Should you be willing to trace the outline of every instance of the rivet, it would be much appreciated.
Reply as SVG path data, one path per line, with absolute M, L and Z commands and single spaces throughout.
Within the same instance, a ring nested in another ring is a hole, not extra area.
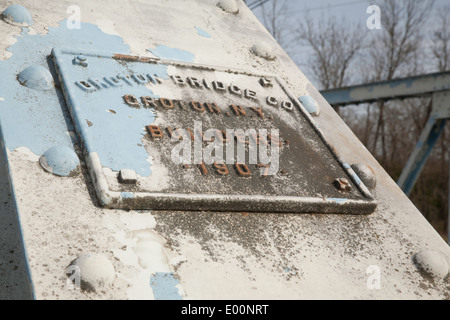
M 274 60 L 277 58 L 276 57 L 272 52 L 272 48 L 266 43 L 265 43 L 260 42 L 253 45 L 250 50 L 252 53 L 263 58 L 267 60 Z
M 111 262 L 103 255 L 90 253 L 82 255 L 70 263 L 70 266 L 74 266 L 79 268 L 79 272 L 77 275 L 67 274 L 75 283 L 79 280 L 80 288 L 85 291 L 92 292 L 99 292 L 108 286 L 111 285 L 115 278 L 115 271 Z M 78 275 L 79 279 L 74 279 Z M 73 268 L 68 268 L 69 270 Z
M 239 8 L 235 0 L 220 0 L 217 4 L 217 6 L 221 8 L 223 10 L 228 13 L 236 14 L 239 12 Z
M 22 6 L 18 5 L 11 5 L 4 10 L 2 14 L 2 18 L 5 22 L 16 25 L 26 26 L 30 26 L 34 24 L 34 22 L 31 14 L 28 9 Z
M 39 90 L 47 90 L 53 88 L 53 78 L 51 74 L 48 69 L 42 66 L 38 65 L 34 65 L 28 67 L 21 72 L 18 76 L 18 81 L 23 85 L 29 88 Z
M 273 84 L 271 80 L 267 78 L 263 77 L 261 79 L 260 77 L 259 83 L 260 83 L 262 87 L 266 88 L 269 87 L 273 87 Z
M 367 188 L 371 189 L 375 188 L 376 184 L 376 179 L 375 174 L 372 168 L 366 164 L 360 163 L 355 164 L 351 165 L 351 167 L 356 174 L 361 180 Z
M 123 184 L 136 184 L 137 182 L 137 176 L 135 171 L 130 169 L 124 169 L 120 170 L 118 178 L 119 182 Z
M 448 275 L 449 271 L 449 267 L 448 263 L 442 254 L 439 252 L 431 250 L 425 250 L 427 251 L 422 251 L 418 253 L 414 256 L 414 261 L 417 266 L 420 270 L 424 272 L 428 275 L 434 278 L 439 278 L 444 279 Z
M 302 104 L 308 112 L 309 113 L 313 116 L 317 116 L 321 113 L 320 112 L 319 106 L 315 99 L 310 96 L 301 96 L 299 99 Z
M 71 149 L 67 147 L 63 146 L 57 146 L 49 149 L 41 156 L 39 162 L 43 169 L 50 173 L 54 174 L 58 176 L 72 176 L 76 174 L 78 169 L 79 161 L 77 154 Z
M 347 192 L 351 191 L 351 186 L 346 178 L 341 178 L 334 180 L 333 184 L 338 190 L 343 191 L 347 191 Z
M 75 65 L 76 64 L 80 65 L 84 67 L 85 67 L 89 66 L 88 65 L 87 57 L 82 55 L 79 55 L 75 57 L 73 61 Z

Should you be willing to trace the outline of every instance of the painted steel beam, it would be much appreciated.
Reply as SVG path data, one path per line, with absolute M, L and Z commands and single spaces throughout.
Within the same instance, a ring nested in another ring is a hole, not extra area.
M 398 184 L 405 193 L 409 195 L 423 168 L 434 146 L 441 134 L 445 126 L 446 120 L 450 118 L 450 92 L 437 92 L 432 95 L 432 102 L 433 108 L 429 119 L 425 127 L 422 132 L 418 142 L 407 163 L 398 181 Z
M 435 73 L 406 78 L 367 84 L 359 85 L 336 89 L 320 91 L 324 98 L 333 106 L 342 106 L 352 104 L 368 103 L 383 100 L 390 100 L 428 96 L 436 92 L 446 91 L 450 90 L 450 72 Z
M 403 191 L 408 195 L 410 194 L 426 162 L 445 125 L 446 120 L 442 119 L 438 119 L 431 117 L 427 123 L 412 154 L 411 155 L 398 181 L 398 184 Z

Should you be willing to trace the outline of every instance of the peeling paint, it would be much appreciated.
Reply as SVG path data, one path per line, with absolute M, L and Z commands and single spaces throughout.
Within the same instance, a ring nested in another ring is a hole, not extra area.
M 130 199 L 134 198 L 134 194 L 130 192 L 122 192 L 121 195 L 122 198 L 125 199 Z
M 104 216 L 102 225 L 110 231 L 111 235 L 123 246 L 113 250 L 114 257 L 120 261 L 125 266 L 133 269 L 135 276 L 128 278 L 124 278 L 128 283 L 127 295 L 129 299 L 157 299 L 161 292 L 157 290 L 167 288 L 165 280 L 171 281 L 170 276 L 174 272 L 174 268 L 184 262 L 186 258 L 174 252 L 167 247 L 165 238 L 155 231 L 156 223 L 155 218 L 147 211 L 142 213 L 135 211 L 131 211 L 126 214 L 116 214 L 110 213 Z M 169 275 L 160 281 L 159 276 L 154 279 L 158 283 L 164 288 L 158 287 L 155 294 L 149 284 L 150 279 L 156 275 Z M 174 284 L 177 288 L 178 295 L 185 295 L 180 283 Z
M 347 163 L 343 163 L 343 167 L 348 170 L 349 170 L 352 177 L 356 185 L 358 185 L 358 186 L 362 184 L 362 180 L 360 178 L 357 174 L 353 172 L 353 170 L 349 164 Z
M 153 291 L 154 296 L 156 300 L 183 300 L 179 293 L 177 287 L 179 284 L 179 280 L 175 278 L 173 273 L 162 272 L 158 272 L 150 278 L 150 285 Z
M 185 297 L 178 280 L 183 286 L 190 299 L 346 299 L 448 299 L 448 277 L 445 283 L 425 283 L 411 260 L 413 254 L 427 247 L 444 252 L 449 257 L 448 247 L 432 229 L 421 215 L 344 125 L 336 125 L 340 119 L 320 98 L 313 96 L 322 106 L 323 116 L 319 119 L 325 133 L 330 135 L 342 158 L 361 161 L 373 165 L 380 185 L 375 191 L 380 205 L 373 216 L 260 214 L 189 212 L 172 212 L 126 211 L 100 208 L 92 204 L 89 186 L 81 175 L 71 179 L 61 179 L 45 173 L 36 163 L 30 163 L 22 154 L 23 147 L 8 153 L 24 230 L 24 240 L 30 253 L 28 262 L 33 275 L 38 299 L 152 299 L 162 297 L 156 286 L 168 287 L 166 292 Z M 234 44 L 251 44 L 252 38 L 241 31 L 251 29 L 263 36 L 249 10 L 243 10 L 239 16 L 227 16 L 214 5 L 210 13 L 204 1 L 192 1 L 180 7 L 179 1 L 170 0 L 162 2 L 139 3 L 140 15 L 136 15 L 134 2 L 121 4 L 123 14 L 117 15 L 117 6 L 106 7 L 100 12 L 101 5 L 85 1 L 82 5 L 101 13 L 105 19 L 117 19 L 117 27 L 128 42 L 140 47 L 149 39 L 166 39 L 175 47 L 185 48 L 186 40 L 176 32 L 206 19 L 215 30 L 222 30 L 221 37 L 212 42 L 199 38 L 191 27 L 185 31 L 199 42 L 210 43 L 208 47 L 198 47 L 201 63 L 249 68 L 254 61 L 248 61 L 248 49 Z M 65 289 L 63 272 L 69 256 L 92 249 L 107 254 L 117 269 L 117 277 L 112 290 L 90 295 Z M 307 80 L 280 51 L 280 65 L 270 65 L 261 59 L 260 69 L 283 75 L 299 97 Z M 370 265 L 378 265 L 382 270 L 382 290 L 368 290 L 366 269 Z M 55 4 L 54 10 L 36 13 L 42 26 L 55 22 L 54 12 L 64 12 L 64 4 Z M 170 23 L 155 31 L 153 19 L 138 18 L 152 16 Z M 227 27 L 225 19 L 238 17 L 242 23 Z M 62 126 L 64 130 L 56 131 L 55 137 L 68 136 L 66 127 Z M 45 120 L 40 126 L 53 124 L 53 120 L 41 118 Z M 110 106 L 102 108 L 107 118 L 115 115 L 104 111 Z M 1 107 L 0 118 L 4 116 L 5 102 Z M 160 266 L 142 267 L 151 262 Z M 176 8 L 182 12 L 182 17 L 177 16 Z M 236 34 L 243 34 L 242 38 L 235 40 Z M 39 121 L 31 121 L 32 126 L 39 125 Z M 51 103 L 60 108 L 57 100 Z M 179 254 L 174 259 L 169 254 Z M 18 130 L 30 130 L 24 126 Z
M 160 45 L 153 49 L 146 49 L 157 57 L 164 59 L 179 61 L 184 62 L 194 62 L 194 58 L 195 56 L 194 54 L 187 51 L 175 48 L 172 48 L 164 45 Z
M 329 198 L 325 199 L 328 201 L 332 201 L 338 204 L 342 204 L 348 201 L 348 199 L 340 198 Z
M 312 96 L 301 96 L 299 99 L 302 104 L 308 112 L 309 113 L 312 115 L 318 115 L 319 113 L 319 108 L 318 104 Z
M 58 27 L 49 27 L 48 33 L 44 35 L 31 35 L 26 27 L 20 35 L 16 36 L 17 42 L 7 49 L 13 54 L 8 60 L 0 61 L 0 68 L 2 72 L 0 78 L 0 94 L 3 98 L 0 102 L 0 123 L 6 146 L 10 151 L 22 146 L 28 147 L 33 153 L 40 155 L 54 145 L 59 145 L 73 148 L 72 139 L 65 133 L 73 130 L 69 114 L 65 109 L 63 97 L 54 89 L 43 91 L 34 90 L 23 86 L 17 80 L 17 75 L 26 67 L 32 65 L 49 66 L 48 58 L 53 47 L 64 46 L 76 47 L 80 49 L 87 49 L 100 48 L 117 52 L 129 52 L 129 47 L 123 43 L 122 38 L 105 34 L 96 26 L 88 23 L 82 23 L 81 29 L 68 29 L 66 21 L 60 22 Z
M 358 175 L 356 174 L 352 174 L 352 176 L 354 180 L 357 185 L 360 185 L 362 182 Z
M 76 52 L 71 53 L 71 49 L 61 49 L 54 52 L 55 59 L 63 78 L 63 84 L 65 91 L 69 93 L 66 98 L 73 115 L 75 125 L 82 139 L 83 144 L 88 153 L 97 152 L 102 166 L 117 171 L 125 168 L 133 170 L 141 176 L 150 176 L 152 172 L 150 158 L 143 145 L 142 140 L 145 134 L 145 126 L 152 124 L 155 119 L 155 114 L 151 109 L 141 108 L 130 108 L 123 100 L 124 93 L 138 97 L 145 96 L 159 98 L 153 92 L 151 87 L 139 84 L 131 80 L 131 74 L 156 75 L 162 79 L 168 79 L 167 67 L 163 65 L 144 63 L 135 66 L 130 63 L 125 65 L 119 60 L 113 59 L 113 52 L 102 55 L 91 52 L 82 52 L 89 63 L 88 67 L 75 66 L 72 62 Z M 95 80 L 96 86 L 92 84 L 92 90 L 82 90 L 74 84 L 86 81 L 91 83 Z M 105 113 L 104 109 L 113 109 L 114 112 Z M 85 120 L 86 118 L 94 125 L 90 126 Z
M 207 38 L 211 38 L 211 35 L 204 30 L 198 27 L 195 27 L 196 31 L 197 29 L 197 34 L 203 37 Z
M 27 28 L 17 37 L 18 41 L 8 49 L 14 55 L 8 60 L 0 62 L 0 67 L 3 71 L 0 80 L 0 94 L 4 99 L 0 100 L 1 120 L 1 125 L 8 149 L 12 150 L 23 145 L 36 154 L 41 154 L 53 145 L 72 147 L 72 139 L 65 134 L 68 130 L 73 132 L 72 121 L 68 113 L 64 108 L 63 98 L 52 91 L 40 92 L 22 86 L 16 79 L 16 75 L 20 73 L 25 65 L 48 65 L 48 57 L 53 47 L 66 46 L 75 47 L 79 50 L 87 50 L 97 48 L 117 53 L 129 53 L 129 47 L 125 45 L 120 37 L 103 33 L 97 26 L 91 24 L 83 23 L 81 29 L 68 29 L 64 20 L 57 29 L 50 27 L 47 35 L 30 35 Z M 97 112 L 90 113 L 89 121 L 96 125 L 89 127 L 85 122 L 81 127 L 88 126 L 89 136 L 87 143 L 93 147 L 90 151 L 97 152 L 103 164 L 117 171 L 123 168 L 131 168 L 144 177 L 151 173 L 147 154 L 143 147 L 137 146 L 141 141 L 145 126 L 154 120 L 152 113 L 135 110 L 123 106 L 114 114 L 110 113 L 111 117 L 107 117 L 103 113 Z M 102 103 L 101 107 L 114 106 L 123 100 L 117 90 L 115 94 L 100 92 L 92 102 Z M 156 67 L 148 65 L 149 72 L 158 73 L 162 79 L 168 75 L 164 67 Z M 120 135 L 108 136 L 108 129 L 114 126 L 125 126 Z M 113 61 L 108 72 L 117 71 L 117 73 L 123 72 L 124 67 Z M 152 97 L 151 91 L 145 88 L 131 88 L 135 94 L 143 93 Z M 33 51 L 33 54 L 22 54 L 29 51 Z M 79 70 L 81 78 L 83 70 Z M 103 70 L 93 70 L 101 73 Z M 88 68 L 95 68 L 95 64 Z

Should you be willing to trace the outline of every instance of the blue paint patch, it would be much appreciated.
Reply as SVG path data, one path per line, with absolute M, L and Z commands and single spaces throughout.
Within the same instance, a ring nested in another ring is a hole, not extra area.
M 134 194 L 131 192 L 122 192 L 121 195 L 122 198 L 125 199 L 130 199 L 134 198 Z
M 340 204 L 344 203 L 348 201 L 348 199 L 338 198 L 328 198 L 325 200 L 330 201 L 332 201 L 338 204 Z
M 24 28 L 20 36 L 17 36 L 18 41 L 7 50 L 14 54 L 7 60 L 0 61 L 0 118 L 0 124 L 6 147 L 10 150 L 23 146 L 27 147 L 34 153 L 39 155 L 44 153 L 49 148 L 56 145 L 73 148 L 72 140 L 68 132 L 74 130 L 69 114 L 65 106 L 64 98 L 55 88 L 47 91 L 34 90 L 24 86 L 17 80 L 17 75 L 27 67 L 33 65 L 48 66 L 48 57 L 54 47 L 62 46 L 75 47 L 81 50 L 100 48 L 119 53 L 129 53 L 129 47 L 125 45 L 120 37 L 103 33 L 97 26 L 83 22 L 80 29 L 68 29 L 66 21 L 62 21 L 58 27 L 50 27 L 47 35 L 28 35 L 28 29 Z
M 29 26 L 33 25 L 34 22 L 31 14 L 28 9 L 20 5 L 11 5 L 4 10 L 2 14 L 3 18 L 7 21 L 9 20 L 16 23 L 20 24 L 24 24 Z
M 357 185 L 360 185 L 362 182 L 358 175 L 354 173 L 351 174 L 354 181 Z M 345 169 L 353 171 L 353 170 L 349 164 L 348 163 L 344 163 L 342 164 Z
M 204 30 L 198 27 L 195 27 L 196 31 L 197 29 L 197 34 L 203 37 L 207 38 L 211 38 L 210 34 L 208 33 Z
M 358 175 L 356 174 L 352 174 L 352 176 L 356 184 L 359 186 L 362 182 Z
M 322 94 L 324 98 L 328 103 L 332 105 L 344 101 L 351 101 L 355 100 L 351 98 L 352 92 L 354 90 L 349 89 L 347 90 L 332 91 L 326 92 L 322 92 Z
M 56 146 L 47 150 L 42 156 L 40 160 L 41 164 L 45 169 L 54 174 L 60 176 L 69 176 L 72 171 L 76 170 L 79 164 L 79 159 L 75 152 L 70 148 L 63 146 Z
M 118 171 L 125 168 L 134 170 L 138 174 L 142 176 L 151 176 L 149 156 L 142 143 L 142 139 L 145 134 L 145 126 L 150 125 L 155 119 L 155 114 L 152 109 L 142 108 L 133 108 L 126 104 L 123 98 L 125 94 L 137 97 L 146 97 L 159 98 L 152 93 L 150 80 L 139 82 L 133 79 L 139 79 L 138 74 L 144 79 L 149 75 L 168 80 L 167 65 L 144 63 L 126 63 L 112 58 L 112 54 L 89 51 L 82 52 L 89 64 L 87 68 L 79 65 L 75 65 L 71 62 L 81 51 L 74 52 L 63 49 L 54 51 L 58 66 L 63 76 L 64 86 L 69 93 L 67 99 L 74 118 L 75 125 L 82 138 L 84 146 L 89 153 L 98 153 L 102 166 Z M 80 83 L 89 83 L 89 88 Z
M 312 96 L 301 96 L 299 99 L 302 104 L 308 112 L 309 113 L 311 114 L 319 112 L 318 111 L 318 107 L 317 103 L 313 98 Z
M 164 45 L 160 45 L 153 49 L 148 49 L 146 50 L 150 52 L 157 57 L 161 58 L 162 59 L 172 60 L 184 62 L 193 62 L 194 60 L 195 55 L 187 51 L 175 48 L 171 48 Z
M 48 69 L 42 66 L 38 65 L 34 65 L 28 67 L 21 72 L 18 77 L 18 81 L 23 85 L 30 88 L 38 90 L 47 90 L 53 88 L 53 78 L 51 74 Z
M 175 286 L 179 285 L 179 280 L 175 278 L 173 273 L 163 272 L 157 272 L 156 274 L 151 276 L 150 283 L 151 288 L 152 288 L 155 300 L 182 300 L 182 298 L 178 292 L 178 288 Z
M 391 88 L 395 88 L 400 86 L 404 86 L 407 88 L 411 88 L 414 84 L 414 82 L 418 79 L 414 78 L 405 78 L 407 79 L 394 80 L 390 82 L 390 86 Z

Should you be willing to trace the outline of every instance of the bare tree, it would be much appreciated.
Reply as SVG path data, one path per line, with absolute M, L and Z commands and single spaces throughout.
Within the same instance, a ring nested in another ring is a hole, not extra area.
M 439 71 L 447 71 L 450 67 L 450 17 L 449 19 L 450 11 L 450 7 L 446 7 L 438 12 L 438 18 L 439 16 L 438 27 L 439 29 L 435 32 L 432 38 L 433 47 L 432 51 L 437 63 L 437 67 Z
M 290 21 L 290 17 L 289 10 L 291 3 L 287 0 L 272 0 L 261 6 L 262 17 L 262 21 L 265 26 L 274 38 L 280 45 L 283 49 L 287 51 L 295 45 L 292 41 L 292 21 Z
M 391 80 L 399 76 L 406 76 L 416 73 L 419 66 L 418 59 L 421 55 L 424 24 L 426 23 L 433 6 L 435 0 L 425 0 L 421 1 L 411 0 L 385 0 L 380 3 L 383 30 L 381 34 L 374 37 L 370 48 L 370 59 L 373 72 L 372 81 Z M 376 123 L 372 148 L 372 152 L 377 153 L 379 138 L 381 139 L 381 161 L 384 165 L 388 161 L 386 122 L 386 103 L 380 102 L 378 105 L 378 118 Z
M 385 0 L 381 3 L 381 15 L 383 31 L 381 36 L 376 35 L 373 39 L 370 52 L 373 63 L 374 76 L 372 80 L 376 81 L 385 80 L 391 80 L 397 76 L 404 76 L 411 73 L 411 64 L 414 64 L 418 54 L 422 47 L 423 30 L 433 6 L 435 0 Z
M 443 72 L 450 69 L 450 17 L 449 19 L 450 11 L 450 5 L 438 11 L 438 28 L 435 32 L 432 38 L 433 47 L 432 52 L 435 59 L 438 71 Z M 450 139 L 449 135 L 448 124 L 444 129 L 440 138 L 439 144 L 440 148 L 440 169 L 444 178 L 444 181 L 449 181 L 447 175 L 450 159 L 448 160 Z M 450 186 L 444 184 L 444 195 L 449 194 L 448 189 Z M 449 201 L 447 201 L 447 206 L 443 212 L 450 212 L 448 207 Z M 450 223 L 447 214 L 447 224 Z
M 308 63 L 309 67 L 321 85 L 322 89 L 326 89 L 339 88 L 349 83 L 349 69 L 358 52 L 360 51 L 364 44 L 364 28 L 358 25 L 352 26 L 343 19 L 339 22 L 335 16 L 327 18 L 327 22 L 321 21 L 314 22 L 307 11 L 302 22 L 300 22 L 297 32 L 298 38 L 304 43 L 311 48 L 313 53 Z

